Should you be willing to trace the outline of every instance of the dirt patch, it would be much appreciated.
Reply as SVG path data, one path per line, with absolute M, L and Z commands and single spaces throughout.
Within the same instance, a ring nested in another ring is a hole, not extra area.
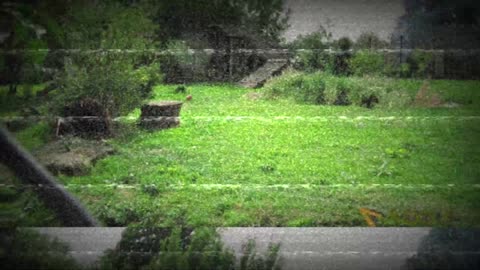
M 35 153 L 39 160 L 48 170 L 54 174 L 62 174 L 70 176 L 75 176 L 88 174 L 96 161 L 106 156 L 114 153 L 114 149 L 102 141 L 97 141 L 87 140 L 76 137 L 69 136 L 53 142 L 51 142 Z
M 438 94 L 431 91 L 429 82 L 425 81 L 417 93 L 414 101 L 414 105 L 418 107 L 427 107 L 425 108 L 441 107 L 442 105 L 442 101 L 439 95 Z
M 251 92 L 244 95 L 244 96 L 246 99 L 255 101 L 260 99 L 264 96 L 263 95 L 262 93 L 255 92 Z

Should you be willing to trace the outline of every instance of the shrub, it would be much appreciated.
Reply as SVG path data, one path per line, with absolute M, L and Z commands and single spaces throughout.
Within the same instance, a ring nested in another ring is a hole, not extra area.
M 335 105 L 350 105 L 351 103 L 350 96 L 353 89 L 353 84 L 352 86 L 351 81 L 349 81 L 344 78 L 339 78 L 336 82 L 336 83 L 332 89 L 334 89 L 332 98 L 329 103 Z
M 353 74 L 358 76 L 371 75 L 379 75 L 384 74 L 385 70 L 384 58 L 382 54 L 369 50 L 361 50 L 354 54 L 352 58 L 347 62 L 349 62 L 349 66 Z
M 66 46 L 74 46 L 83 50 L 100 49 L 99 52 L 73 54 L 65 59 L 64 69 L 56 78 L 58 88 L 57 107 L 80 99 L 93 99 L 102 105 L 110 116 L 125 114 L 140 104 L 143 98 L 147 96 L 153 85 L 159 78 L 159 65 L 153 62 L 153 56 L 143 53 L 127 53 L 123 50 L 133 49 L 142 51 L 155 47 L 155 43 L 152 38 L 157 26 L 138 9 L 133 6 L 125 7 L 112 2 L 98 3 L 93 2 L 71 10 L 65 23 L 66 32 L 70 33 L 66 38 Z M 120 51 L 101 51 L 103 49 L 115 49 Z
M 433 62 L 433 55 L 430 53 L 418 50 L 414 50 L 411 55 L 407 58 L 407 64 L 409 65 L 411 74 L 416 77 L 424 78 L 428 76 L 430 74 L 432 74 Z
M 353 41 L 349 38 L 347 37 L 343 37 L 334 43 L 336 44 L 334 44 L 337 49 L 344 51 L 350 50 L 351 49 L 353 45 Z
M 321 73 L 304 74 L 293 71 L 289 71 L 284 75 L 275 78 L 266 84 L 265 88 L 266 96 L 272 98 L 281 97 L 279 96 L 289 97 L 300 103 L 319 104 L 325 104 L 325 90 L 326 88 L 325 75 Z

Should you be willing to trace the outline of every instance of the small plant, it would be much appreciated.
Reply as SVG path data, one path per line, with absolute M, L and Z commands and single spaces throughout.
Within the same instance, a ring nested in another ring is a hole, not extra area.
M 175 89 L 175 93 L 186 93 L 186 86 L 182 85 L 180 86 L 179 86 Z

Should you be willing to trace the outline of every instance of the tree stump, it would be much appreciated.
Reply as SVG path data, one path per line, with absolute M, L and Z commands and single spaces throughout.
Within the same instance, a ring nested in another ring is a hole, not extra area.
M 66 105 L 63 110 L 63 117 L 58 119 L 57 124 L 57 135 L 71 135 L 90 138 L 99 138 L 109 136 L 111 132 L 110 127 L 110 118 L 105 110 L 100 103 L 92 99 L 86 98 Z
M 177 101 L 162 101 L 160 102 L 151 102 L 146 104 L 141 107 L 141 114 L 140 125 L 145 128 L 154 129 L 166 129 L 175 127 L 180 124 L 179 116 L 181 108 L 184 103 Z

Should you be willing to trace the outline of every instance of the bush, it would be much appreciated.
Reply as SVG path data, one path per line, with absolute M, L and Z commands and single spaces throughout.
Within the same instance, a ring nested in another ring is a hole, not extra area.
M 351 93 L 353 88 L 350 80 L 348 80 L 344 77 L 338 77 L 333 79 L 327 88 L 325 96 L 326 96 L 326 100 L 327 104 L 334 105 L 350 105 L 351 102 L 349 97 Z
M 335 47 L 336 48 L 343 51 L 346 51 L 351 49 L 353 45 L 353 41 L 349 38 L 347 37 L 343 37 L 336 41 L 334 45 Z
M 303 74 L 299 72 L 289 71 L 282 76 L 276 77 L 265 85 L 266 97 L 275 98 L 283 96 L 292 98 L 299 103 L 318 104 L 325 104 L 325 92 L 326 84 L 324 74 L 321 73 Z
M 155 81 L 153 73 L 158 72 L 159 66 L 155 65 L 146 66 L 136 69 L 134 67 L 133 62 L 113 56 L 105 56 L 93 57 L 86 59 L 89 63 L 81 66 L 70 59 L 66 60 L 64 70 L 57 79 L 59 94 L 55 103 L 61 106 L 79 100 L 91 99 L 96 101 L 103 106 L 108 115 L 113 116 L 127 113 L 140 104 L 142 100 L 148 95 Z M 99 60 L 100 64 L 95 66 L 95 60 Z
M 382 54 L 369 50 L 361 50 L 354 54 L 352 58 L 347 62 L 349 62 L 349 66 L 353 74 L 357 76 L 372 75 L 379 75 L 384 74 L 385 70 L 384 58 Z
M 433 66 L 433 55 L 430 53 L 418 50 L 414 50 L 411 55 L 407 58 L 407 64 L 409 65 L 410 69 L 411 75 L 416 77 L 423 78 L 427 77 L 434 72 L 432 72 Z
M 64 69 L 56 78 L 58 88 L 57 107 L 77 100 L 88 99 L 95 100 L 104 107 L 109 116 L 115 116 L 126 113 L 138 106 L 149 93 L 154 84 L 159 80 L 159 65 L 153 62 L 153 56 L 145 53 L 128 53 L 123 50 L 133 49 L 141 51 L 155 47 L 155 43 L 152 38 L 156 30 L 156 25 L 134 6 L 126 7 L 111 2 L 99 3 L 88 4 L 71 10 L 65 23 L 66 33 L 70 33 L 66 38 L 67 46 L 74 46 L 83 50 L 101 50 L 97 52 L 72 54 L 65 59 Z M 100 51 L 103 49 L 115 49 L 120 51 Z

